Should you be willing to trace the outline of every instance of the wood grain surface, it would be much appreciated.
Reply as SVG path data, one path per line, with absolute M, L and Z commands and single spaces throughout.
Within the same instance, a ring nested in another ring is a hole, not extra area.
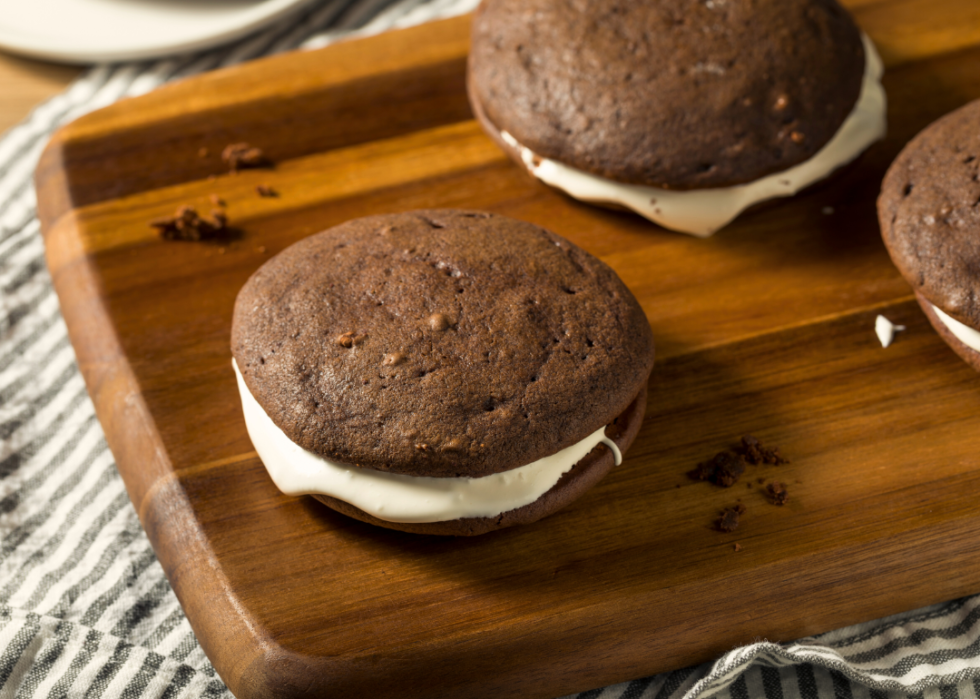
M 59 93 L 82 72 L 79 68 L 6 54 L 0 52 L 0 135 L 24 119 L 38 103 Z
M 634 216 L 581 205 L 539 185 L 507 160 L 471 120 L 463 91 L 469 19 L 460 18 L 311 52 L 280 56 L 187 80 L 84 117 L 55 135 L 35 176 L 48 261 L 83 373 L 135 507 L 203 647 L 236 697 L 554 697 L 703 661 L 754 639 L 787 640 L 980 591 L 980 380 L 930 329 L 880 242 L 873 204 L 883 172 L 905 142 L 930 121 L 980 95 L 980 6 L 973 0 L 853 0 L 849 6 L 886 58 L 890 135 L 838 176 L 793 199 L 763 205 L 706 241 L 666 232 Z M 301 237 L 359 215 L 440 206 L 485 209 L 539 223 L 573 240 L 613 266 L 644 306 L 659 347 L 644 427 L 622 466 L 571 507 L 534 525 L 461 540 L 403 535 L 350 521 L 311 500 L 280 495 L 265 473 L 247 438 L 230 363 L 229 326 L 235 293 L 259 264 Z M 689 480 L 684 473 L 749 432 L 780 447 L 791 464 L 752 468 L 731 490 Z M 147 224 L 186 203 L 208 211 L 211 193 L 224 198 L 236 235 L 217 244 L 163 242 Z M 218 157 L 224 145 L 244 140 L 266 149 L 276 167 L 228 175 Z M 747 511 L 733 534 L 713 530 L 717 512 L 740 501 Z M 908 328 L 885 350 L 873 332 L 878 312 Z M 765 501 L 763 485 L 775 479 L 787 484 L 791 500 L 780 508 Z M 257 197 L 258 184 L 272 184 L 279 198 Z

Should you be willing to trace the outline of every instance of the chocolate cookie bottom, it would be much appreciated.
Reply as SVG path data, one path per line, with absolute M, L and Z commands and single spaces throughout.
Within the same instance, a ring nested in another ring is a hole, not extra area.
M 532 523 L 549 515 L 574 501 L 605 476 L 613 468 L 615 461 L 614 455 L 608 447 L 599 444 L 560 478 L 557 484 L 532 503 L 491 517 L 464 518 L 439 522 L 419 523 L 390 522 L 376 518 L 348 503 L 325 495 L 312 496 L 332 509 L 358 520 L 386 528 L 414 533 L 455 536 L 473 536 L 515 525 Z M 633 401 L 606 429 L 607 436 L 612 439 L 624 454 L 637 435 L 645 414 L 647 391 L 645 384 Z

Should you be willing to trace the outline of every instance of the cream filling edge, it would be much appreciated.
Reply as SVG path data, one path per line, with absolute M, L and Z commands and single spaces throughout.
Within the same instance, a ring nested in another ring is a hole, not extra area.
M 980 353 L 980 331 L 964 324 L 951 317 L 936 306 L 930 304 L 937 317 L 950 331 L 954 336 L 971 349 Z
M 516 141 L 510 133 L 500 130 L 500 137 L 509 145 L 519 151 L 521 159 L 531 175 L 579 200 L 623 206 L 668 229 L 707 238 L 752 205 L 773 198 L 793 195 L 853 160 L 870 145 L 885 136 L 887 100 L 881 81 L 883 64 L 871 40 L 862 32 L 866 59 L 861 91 L 853 109 L 831 140 L 810 159 L 788 169 L 746 184 L 723 188 L 677 191 L 617 182 L 539 156 Z
M 479 478 L 449 478 L 417 477 L 360 468 L 327 459 L 306 450 L 293 442 L 279 429 L 249 391 L 236 363 L 232 360 L 241 396 L 248 435 L 275 485 L 286 495 L 322 494 L 344 501 L 381 520 L 406 523 L 425 523 L 477 517 L 491 517 L 532 503 L 553 487 L 560 478 L 601 442 L 612 450 L 616 465 L 622 463 L 622 455 L 616 443 L 606 436 L 604 426 L 584 439 L 552 455 L 515 469 Z

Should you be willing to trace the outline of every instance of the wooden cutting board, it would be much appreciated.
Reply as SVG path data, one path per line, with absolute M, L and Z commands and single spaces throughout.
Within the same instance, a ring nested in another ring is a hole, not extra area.
M 535 183 L 501 154 L 472 121 L 463 91 L 469 19 L 460 18 L 310 52 L 280 56 L 186 80 L 84 117 L 57 133 L 37 169 L 39 207 L 50 268 L 78 359 L 132 501 L 204 649 L 236 696 L 554 697 L 704 661 L 753 639 L 787 640 L 980 591 L 980 380 L 932 332 L 880 243 L 874 205 L 882 173 L 904 143 L 934 118 L 980 95 L 980 7 L 975 0 L 852 0 L 849 5 L 888 63 L 889 136 L 838 177 L 792 200 L 764 205 L 706 241 L 663 231 L 635 216 L 584 206 Z M 310 498 L 287 498 L 276 491 L 248 441 L 230 362 L 229 325 L 236 291 L 262 262 L 304 236 L 353 217 L 423 207 L 473 207 L 526 219 L 555 230 L 608 262 L 637 294 L 659 343 L 646 421 L 624 464 L 573 506 L 534 525 L 471 539 L 427 538 L 372 528 L 328 511 Z M 753 468 L 731 490 L 689 480 L 684 473 L 749 433 L 781 448 L 791 464 Z M 236 235 L 218 244 L 163 242 L 147 224 L 186 203 L 207 211 L 211 193 L 225 199 Z M 260 146 L 275 162 L 274 169 L 227 174 L 218 154 L 237 140 Z M 747 511 L 733 534 L 712 529 L 718 511 L 741 501 Z M 887 350 L 874 337 L 878 313 L 908 327 Z M 786 483 L 791 499 L 781 508 L 768 503 L 761 489 L 774 479 Z M 259 184 L 274 186 L 278 198 L 258 197 Z

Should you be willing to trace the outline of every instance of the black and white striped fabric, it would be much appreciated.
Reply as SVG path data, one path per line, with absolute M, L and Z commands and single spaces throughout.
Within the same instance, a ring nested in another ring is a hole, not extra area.
M 323 45 L 352 34 L 367 34 L 471 10 L 477 0 L 326 0 L 258 34 L 216 51 L 152 62 L 96 67 L 0 139 L 0 558 L 0 698 L 97 697 L 125 699 L 231 697 L 198 644 L 131 507 L 80 376 L 43 259 L 31 175 L 43 145 L 57 127 L 82 114 L 127 96 L 142 94 L 170 80 L 276 52 Z M 787 644 L 760 642 L 731 651 L 717 662 L 581 693 L 577 699 L 749 699 L 878 699 L 889 697 L 980 699 L 980 595 Z

